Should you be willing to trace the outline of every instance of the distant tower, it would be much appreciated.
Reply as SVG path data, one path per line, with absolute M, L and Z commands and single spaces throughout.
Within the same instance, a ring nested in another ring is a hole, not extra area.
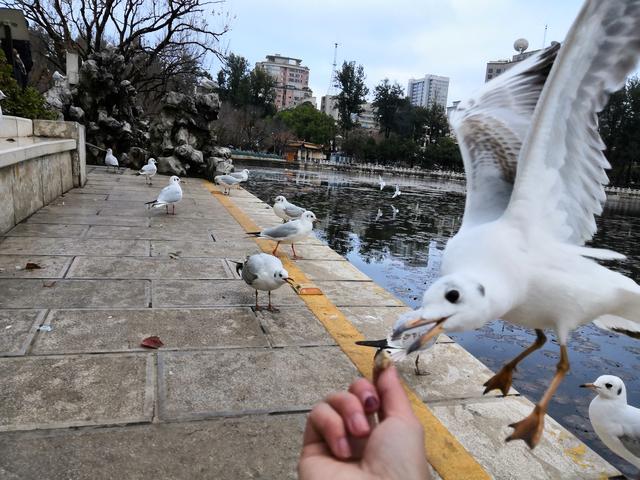
M 526 39 L 522 38 L 520 38 L 515 41 L 513 46 L 516 51 L 520 54 L 524 53 L 528 48 L 529 47 L 529 43 Z
M 338 93 L 336 88 L 334 84 L 337 73 L 337 55 L 338 43 L 334 43 L 334 52 L 330 82 L 327 91 L 327 95 L 335 95 Z

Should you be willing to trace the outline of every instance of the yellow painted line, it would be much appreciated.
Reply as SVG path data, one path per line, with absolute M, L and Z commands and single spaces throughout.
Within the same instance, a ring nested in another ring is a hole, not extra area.
M 488 479 L 492 478 L 473 457 L 434 415 L 413 390 L 404 384 L 407 393 L 415 413 L 425 429 L 425 448 L 428 461 L 444 480 L 463 480 Z M 300 295 L 300 297 L 324 326 L 328 332 L 365 378 L 372 379 L 372 349 L 355 345 L 355 341 L 365 339 L 362 335 L 336 306 L 324 294 Z M 220 202 L 247 232 L 260 231 L 259 226 L 228 196 L 222 195 L 220 190 L 209 182 L 204 185 Z M 302 270 L 286 256 L 279 256 L 290 275 L 297 283 L 312 284 Z M 257 243 L 264 252 L 271 253 L 276 243 L 263 239 L 256 239 Z

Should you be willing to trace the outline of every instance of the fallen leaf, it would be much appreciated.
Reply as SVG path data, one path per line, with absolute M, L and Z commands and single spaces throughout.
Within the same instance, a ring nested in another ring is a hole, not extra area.
M 54 287 L 56 283 L 56 281 L 47 281 L 49 282 L 44 282 L 43 285 L 44 287 L 49 288 Z
M 43 268 L 38 264 L 33 262 L 28 262 L 25 267 L 26 270 L 32 270 L 39 269 Z
M 178 252 L 169 252 L 168 255 L 171 259 L 178 259 L 180 256 L 181 251 L 176 251 Z
M 151 336 L 142 340 L 141 344 L 139 344 L 143 347 L 154 349 L 157 349 L 165 345 L 163 343 L 158 336 Z

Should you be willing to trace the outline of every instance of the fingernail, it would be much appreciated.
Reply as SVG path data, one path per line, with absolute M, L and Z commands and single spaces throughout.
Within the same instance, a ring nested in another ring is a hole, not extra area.
M 362 413 L 358 412 L 352 415 L 349 419 L 348 423 L 349 423 L 350 430 L 353 435 L 366 435 L 369 431 L 369 425 L 365 417 Z
M 351 450 L 348 442 L 346 438 L 345 437 L 338 439 L 337 445 L 338 451 L 338 455 L 342 458 L 349 458 L 351 455 Z
M 377 398 L 375 396 L 371 395 L 365 399 L 364 404 L 365 411 L 369 413 L 372 413 L 378 410 L 379 406 L 379 402 Z

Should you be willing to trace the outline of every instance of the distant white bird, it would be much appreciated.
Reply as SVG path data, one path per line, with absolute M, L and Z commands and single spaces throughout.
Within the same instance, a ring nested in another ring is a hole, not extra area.
M 289 202 L 288 202 L 284 196 L 278 196 L 275 198 L 275 202 L 273 206 L 274 213 L 283 220 L 283 223 L 293 219 L 298 219 L 306 210 L 303 208 Z
M 157 173 L 156 160 L 153 158 L 149 158 L 148 163 L 142 167 L 142 168 L 138 173 L 138 175 L 144 175 L 146 183 L 152 186 L 151 178 Z
M 609 449 L 636 467 L 640 469 L 640 409 L 628 405 L 626 389 L 623 381 L 618 376 L 602 375 L 594 383 L 584 384 L 580 387 L 593 389 L 598 394 L 591 402 L 589 408 L 589 418 L 596 434 Z
M 54 71 L 52 78 L 55 84 L 59 84 L 66 81 L 67 77 L 59 72 L 58 71 Z
M 108 148 L 106 152 L 105 159 L 105 165 L 108 167 L 114 167 L 116 172 L 119 171 L 119 164 L 117 159 L 112 153 L 112 149 Z
M 299 219 L 295 220 L 262 230 L 261 232 L 249 232 L 250 235 L 269 239 L 277 242 L 276 246 L 272 253 L 275 256 L 280 243 L 291 244 L 293 255 L 293 259 L 299 259 L 295 251 L 294 243 L 298 242 L 307 238 L 313 229 L 313 224 L 317 219 L 313 212 L 309 211 L 305 211 Z
M 240 172 L 236 172 L 230 173 L 231 176 L 239 180 L 241 181 L 239 182 L 244 182 L 248 180 L 249 174 L 250 173 L 248 169 L 244 169 Z
M 380 191 L 382 191 L 386 185 L 386 183 L 380 175 L 379 176 L 379 181 Z
M 379 208 L 376 215 L 375 221 L 378 221 L 383 215 L 382 210 Z
M 268 291 L 268 306 L 265 308 L 270 311 L 278 311 L 272 306 L 271 299 L 271 291 L 276 289 L 287 283 L 291 283 L 292 281 L 279 258 L 265 253 L 260 253 L 249 256 L 244 263 L 236 262 L 236 271 L 248 285 L 255 289 L 256 307 L 256 312 L 261 309 L 258 303 L 258 290 L 264 291 Z
M 497 318 L 536 330 L 537 340 L 484 384 L 487 392 L 496 389 L 508 393 L 515 367 L 522 359 L 546 343 L 545 328 L 555 329 L 561 355 L 552 381 L 530 416 L 510 426 L 515 430 L 506 440 L 522 439 L 532 448 L 539 443 L 544 427 L 544 417 L 550 400 L 569 369 L 567 346 L 571 330 L 589 322 L 618 332 L 636 334 L 640 331 L 640 287 L 632 280 L 601 265 L 591 259 L 622 259 L 622 254 L 583 246 L 596 230 L 594 215 L 601 213 L 606 196 L 603 185 L 608 181 L 604 169 L 610 167 L 602 152 L 604 145 L 598 133 L 597 112 L 603 109 L 611 92 L 621 88 L 640 55 L 640 0 L 587 0 L 562 45 L 556 44 L 524 60 L 483 86 L 473 98 L 461 103 L 450 119 L 464 159 L 467 183 L 467 194 L 463 222 L 457 234 L 448 242 L 442 260 L 441 277 L 426 290 L 421 308 L 397 319 L 392 339 L 415 327 L 432 327 L 407 349 L 407 354 L 418 350 L 440 332 L 474 330 Z
M 172 212 L 175 216 L 175 204 L 182 200 L 182 190 L 180 186 L 180 178 L 176 176 L 171 176 L 169 182 L 170 183 L 161 190 L 156 200 L 145 203 L 150 208 L 158 208 L 165 206 L 167 215 L 169 213 L 168 206 L 172 204 Z
M 401 195 L 402 192 L 401 191 L 398 185 L 395 186 L 395 191 L 393 195 L 392 194 L 392 199 L 397 197 Z
M 4 99 L 8 97 L 0 90 L 0 101 L 4 100 Z M 0 107 L 0 120 L 2 120 L 2 115 L 3 117 L 2 111 L 1 104 Z
M 391 206 L 393 216 L 395 217 L 396 215 L 399 211 L 400 210 L 393 205 L 389 205 Z
M 223 185 L 223 194 L 230 195 L 230 191 L 232 187 L 237 186 L 242 181 L 230 175 L 221 175 L 214 177 L 214 182 L 219 185 Z

